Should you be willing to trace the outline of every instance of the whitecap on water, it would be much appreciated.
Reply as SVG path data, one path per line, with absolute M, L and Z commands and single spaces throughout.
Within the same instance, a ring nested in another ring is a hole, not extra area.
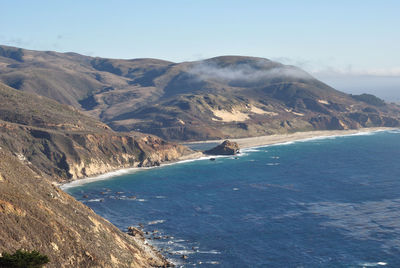
M 220 263 L 217 261 L 208 261 L 204 263 L 216 265 Z
M 156 220 L 148 222 L 148 225 L 152 225 L 164 223 L 166 221 L 164 220 Z
M 395 129 L 397 130 L 392 130 L 388 131 L 388 133 L 395 134 L 400 134 L 400 129 Z
M 182 255 L 187 255 L 196 253 L 195 251 L 191 250 L 178 250 L 176 251 L 172 251 L 173 254 Z
M 216 250 L 210 250 L 208 251 L 199 251 L 196 253 L 207 254 L 220 254 L 222 253 Z
M 259 149 L 251 148 L 244 148 L 246 149 L 241 149 L 241 152 L 259 152 L 260 150 Z
M 101 202 L 104 200 L 99 198 L 98 198 L 96 199 L 90 199 L 85 202 Z
M 363 267 L 372 267 L 381 266 L 385 266 L 388 264 L 385 262 L 364 262 L 366 263 L 361 263 L 359 264 Z

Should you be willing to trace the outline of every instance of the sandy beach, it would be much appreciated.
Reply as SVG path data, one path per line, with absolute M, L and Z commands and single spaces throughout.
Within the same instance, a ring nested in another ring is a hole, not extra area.
M 352 135 L 371 132 L 392 130 L 397 128 L 378 127 L 376 128 L 367 128 L 351 130 L 338 130 L 318 131 L 298 132 L 290 134 L 284 134 L 235 139 L 228 139 L 238 143 L 241 149 L 277 144 L 310 139 L 337 136 L 341 136 Z M 63 190 L 96 181 L 108 179 L 114 177 L 132 173 L 147 169 L 158 168 L 158 166 L 153 167 L 141 167 L 120 169 L 96 176 L 79 179 L 62 184 L 56 184 Z M 210 157 L 198 151 L 181 157 L 174 161 L 163 162 L 160 167 L 168 165 L 201 159 Z M 221 143 L 225 140 L 223 139 L 219 140 L 211 140 L 191 142 L 186 142 L 181 144 Z
M 298 132 L 290 134 L 284 134 L 263 136 L 246 138 L 230 139 L 228 140 L 232 141 L 237 142 L 241 148 L 248 148 L 281 143 L 296 141 L 315 138 L 321 137 L 340 136 L 352 135 L 355 134 L 391 130 L 397 128 L 379 127 L 375 128 L 367 128 L 347 130 L 332 130 L 318 131 Z M 183 143 L 185 144 L 208 143 L 219 143 L 224 141 L 224 139 L 219 140 L 212 140 L 191 142 Z

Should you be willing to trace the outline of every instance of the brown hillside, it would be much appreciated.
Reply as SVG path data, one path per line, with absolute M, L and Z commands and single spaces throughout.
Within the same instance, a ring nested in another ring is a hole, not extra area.
M 94 58 L 71 53 L 40 52 L 2 46 L 4 52 L 0 58 L 0 80 L 12 87 L 24 91 L 34 92 L 85 111 L 118 131 L 137 131 L 154 134 L 169 140 L 197 140 L 255 136 L 311 130 L 344 129 L 385 126 L 390 127 L 399 126 L 399 106 L 385 103 L 373 96 L 353 96 L 338 91 L 319 81 L 299 68 L 261 58 L 238 56 L 224 56 L 200 61 L 176 63 L 153 59 L 141 59 L 127 60 Z

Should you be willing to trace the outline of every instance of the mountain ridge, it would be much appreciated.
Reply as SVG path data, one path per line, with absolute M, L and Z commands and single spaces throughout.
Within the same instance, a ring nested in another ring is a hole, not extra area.
M 400 125 L 399 106 L 386 103 L 382 106 L 376 106 L 361 99 L 339 91 L 323 83 L 297 67 L 276 62 L 263 58 L 231 55 L 215 57 L 206 60 L 177 63 L 154 59 L 133 59 L 125 60 L 83 56 L 78 54 L 30 51 L 17 48 L 9 48 L 9 52 L 3 54 L 9 57 L 0 57 L 0 81 L 20 90 L 33 92 L 73 106 L 98 119 L 117 131 L 135 131 L 154 134 L 168 140 L 185 141 L 247 137 L 315 130 L 348 129 L 385 126 L 391 127 Z M 15 59 L 9 58 L 14 54 L 19 55 Z
M 123 168 L 139 166 L 157 166 L 163 162 L 176 160 L 192 151 L 180 145 L 168 143 L 152 135 L 132 132 L 128 133 L 116 133 L 105 124 L 83 114 L 76 108 L 33 93 L 19 91 L 0 83 L 0 160 L 0 221 L 2 225 L 0 232 L 0 252 L 13 252 L 19 249 L 36 250 L 48 256 L 50 260 L 48 267 L 166 267 L 170 263 L 141 237 L 127 235 L 106 220 L 95 214 L 92 210 L 59 189 L 58 184 Z
M 167 143 L 159 138 L 154 136 L 135 132 L 125 133 L 121 132 L 117 133 L 112 130 L 105 124 L 83 114 L 73 107 L 60 104 L 53 100 L 35 94 L 18 91 L 0 83 L 0 101 L 2 105 L 0 109 L 0 136 L 2 146 L 24 159 L 45 174 L 52 176 L 54 180 L 62 181 L 91 176 L 122 168 L 141 166 L 148 166 L 159 165 L 161 162 L 175 160 L 191 151 L 180 145 Z

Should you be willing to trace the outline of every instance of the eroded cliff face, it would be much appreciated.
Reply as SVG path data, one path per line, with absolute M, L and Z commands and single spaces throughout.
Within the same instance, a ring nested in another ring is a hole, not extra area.
M 85 149 L 89 151 L 90 155 L 85 158 L 74 159 L 73 157 L 68 157 L 66 161 L 69 166 L 69 175 L 72 180 L 104 173 L 121 168 L 144 167 L 158 166 L 164 162 L 177 160 L 184 155 L 191 152 L 190 150 L 180 145 L 166 143 L 159 138 L 153 136 L 135 137 L 130 137 L 95 135 L 87 135 L 79 136 L 80 139 L 84 139 L 85 143 Z M 74 148 L 77 152 L 83 148 Z M 117 149 L 113 152 L 109 151 L 111 149 Z
M 191 152 L 187 147 L 166 142 L 155 136 L 143 135 L 123 134 L 111 132 L 95 133 L 88 132 L 60 131 L 27 126 L 5 122 L 0 122 L 0 137 L 2 145 L 13 153 L 33 169 L 40 173 L 60 182 L 96 175 L 123 168 L 157 166 L 164 162 L 177 160 L 182 156 Z
M 0 251 L 13 252 L 18 249 L 23 248 L 27 250 L 37 250 L 49 256 L 51 262 L 45 267 L 162 267 L 168 265 L 164 258 L 141 239 L 130 236 L 122 232 L 106 220 L 95 214 L 92 210 L 62 191 L 48 180 L 29 168 L 25 160 L 14 156 L 3 148 L 0 151 Z
M 163 162 L 176 160 L 191 151 L 187 148 L 179 145 L 166 142 L 157 137 L 135 132 L 123 133 L 117 133 L 111 130 L 108 126 L 93 118 L 87 116 L 70 106 L 60 104 L 53 100 L 33 94 L 18 91 L 0 83 L 0 146 L 4 147 L 26 163 L 34 170 L 54 180 L 62 182 L 100 174 L 122 168 L 142 166 L 150 166 L 159 165 Z
M 175 160 L 191 151 L 185 147 L 165 142 L 158 137 L 137 133 L 116 133 L 102 123 L 81 113 L 72 107 L 60 104 L 44 97 L 18 91 L 0 84 L 0 251 L 13 252 L 18 249 L 36 250 L 49 256 L 51 262 L 47 267 L 147 267 L 168 265 L 165 259 L 143 240 L 137 237 L 129 237 L 106 220 L 98 216 L 90 209 L 59 189 L 54 182 L 64 182 L 127 167 L 158 165 L 165 161 Z

